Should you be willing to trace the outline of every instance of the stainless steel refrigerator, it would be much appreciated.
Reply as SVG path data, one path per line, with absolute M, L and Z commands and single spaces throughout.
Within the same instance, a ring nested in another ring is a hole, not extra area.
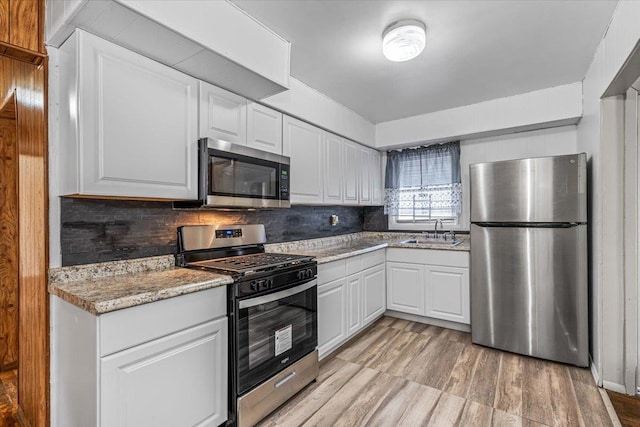
M 508 351 L 581 366 L 588 366 L 588 286 L 587 241 L 587 181 L 586 154 L 533 158 L 470 165 L 471 209 L 471 317 L 472 339 L 475 343 Z

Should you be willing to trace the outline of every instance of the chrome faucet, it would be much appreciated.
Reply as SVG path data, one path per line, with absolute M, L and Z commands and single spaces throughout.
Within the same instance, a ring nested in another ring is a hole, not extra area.
M 442 220 L 438 219 L 435 222 L 434 229 L 434 233 L 435 237 L 437 237 L 438 225 L 439 224 L 440 224 L 440 228 L 441 232 L 443 229 L 443 225 Z

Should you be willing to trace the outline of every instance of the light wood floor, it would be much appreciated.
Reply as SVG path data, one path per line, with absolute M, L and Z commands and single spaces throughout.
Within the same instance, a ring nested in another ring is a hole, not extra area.
M 318 379 L 264 420 L 261 426 L 419 426 L 423 425 L 444 426 L 454 425 L 471 426 L 570 426 L 611 426 L 612 422 L 589 370 L 512 354 L 471 344 L 470 334 L 383 316 L 372 328 L 321 365 Z

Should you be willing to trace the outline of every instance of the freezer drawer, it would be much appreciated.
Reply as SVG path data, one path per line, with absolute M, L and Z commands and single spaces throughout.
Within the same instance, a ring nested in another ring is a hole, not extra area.
M 587 254 L 587 225 L 581 225 L 567 228 L 484 227 L 471 224 L 471 317 L 472 339 L 475 343 L 513 352 L 583 366 L 588 366 L 588 297 Z
M 471 222 L 516 223 L 536 222 L 541 223 L 566 222 L 581 223 L 587 222 L 586 166 L 586 154 L 582 154 L 524 159 L 470 165 L 471 201 Z

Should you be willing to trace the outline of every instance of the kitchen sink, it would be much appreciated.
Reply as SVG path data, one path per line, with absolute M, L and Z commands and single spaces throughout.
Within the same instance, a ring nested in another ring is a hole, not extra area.
M 440 239 L 442 238 L 423 238 L 419 239 L 414 237 L 414 239 L 410 239 L 399 242 L 402 244 L 428 244 L 432 245 L 453 246 L 457 246 L 463 242 L 460 240 L 453 240 L 455 241 Z

